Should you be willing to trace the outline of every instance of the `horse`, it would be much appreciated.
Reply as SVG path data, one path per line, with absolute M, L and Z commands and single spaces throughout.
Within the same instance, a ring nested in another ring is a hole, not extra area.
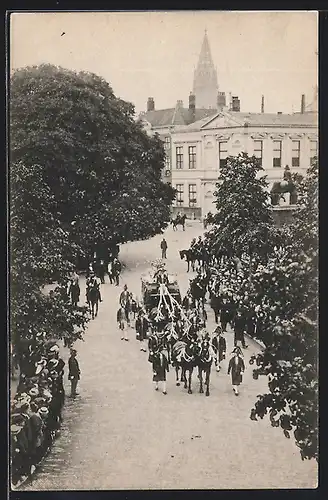
M 188 265 L 187 272 L 191 271 L 190 270 L 190 263 L 193 273 L 195 270 L 195 262 L 196 260 L 194 252 L 190 249 L 186 250 L 180 250 L 179 252 L 181 260 L 186 260 Z
M 80 298 L 80 288 L 78 283 L 76 282 L 71 282 L 68 293 L 71 299 L 72 304 L 73 306 L 77 306 L 78 303 Z
M 198 356 L 197 362 L 198 368 L 198 376 L 200 383 L 200 387 L 199 392 L 202 393 L 204 392 L 203 387 L 203 373 L 205 373 L 206 396 L 210 395 L 209 387 L 210 383 L 210 375 L 212 363 L 216 358 L 215 354 L 213 350 L 209 341 L 205 339 L 203 339 L 200 346 L 200 352 Z
M 172 226 L 173 224 L 173 230 L 177 230 L 177 226 L 180 225 L 182 226 L 184 232 L 185 230 L 185 222 L 187 218 L 186 214 L 178 216 L 176 218 L 172 218 L 171 221 Z
M 197 356 L 199 353 L 199 349 L 198 345 L 194 342 L 189 344 L 185 342 L 181 341 L 177 341 L 173 346 L 172 351 L 172 357 L 173 361 L 172 365 L 176 368 L 176 385 L 179 386 L 180 382 L 184 382 L 184 388 L 187 389 L 188 387 L 188 394 L 192 394 L 192 390 L 191 386 L 192 376 L 193 370 L 197 363 Z M 179 383 L 179 368 L 181 368 L 181 377 Z M 186 372 L 189 371 L 188 384 L 187 383 Z
M 93 320 L 98 313 L 99 301 L 99 291 L 98 286 L 89 286 L 87 290 L 86 297 L 87 295 L 87 302 L 90 309 L 91 310 L 92 318 Z

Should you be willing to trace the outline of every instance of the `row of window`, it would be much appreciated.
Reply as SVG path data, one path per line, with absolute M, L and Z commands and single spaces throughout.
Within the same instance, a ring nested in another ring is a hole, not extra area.
M 275 140 L 273 143 L 273 154 L 272 163 L 273 167 L 282 167 L 282 140 Z M 300 167 L 301 146 L 301 142 L 298 140 L 292 140 L 292 167 Z M 228 156 L 228 141 L 221 141 L 219 144 L 219 160 L 220 168 L 226 164 L 226 159 Z M 196 169 L 196 146 L 188 146 L 188 169 Z M 254 140 L 254 156 L 258 158 L 261 165 L 262 165 L 263 155 L 263 140 Z M 176 169 L 183 169 L 184 167 L 183 146 L 176 146 Z M 169 152 L 170 146 L 170 139 L 166 137 L 165 142 L 166 157 L 165 158 L 165 168 L 170 170 L 170 156 Z M 312 163 L 314 157 L 318 155 L 318 145 L 317 141 L 310 141 L 310 163 Z
M 273 167 L 282 167 L 282 140 L 274 140 L 273 143 L 273 154 L 272 163 Z M 298 140 L 292 140 L 292 167 L 300 167 L 301 146 L 301 142 Z M 220 168 L 226 164 L 226 159 L 228 155 L 228 141 L 224 141 L 219 143 L 219 158 Z M 263 140 L 254 140 L 254 156 L 257 157 L 262 166 L 263 154 Z M 313 160 L 318 154 L 318 145 L 317 141 L 310 141 L 310 164 Z
M 188 187 L 188 197 L 189 207 L 195 207 L 197 203 L 197 188 L 196 184 L 189 184 Z M 177 192 L 176 201 L 177 206 L 183 206 L 184 202 L 184 184 L 176 184 L 176 188 Z

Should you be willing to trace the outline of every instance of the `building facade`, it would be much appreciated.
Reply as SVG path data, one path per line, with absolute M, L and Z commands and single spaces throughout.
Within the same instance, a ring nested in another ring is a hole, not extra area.
M 171 138 L 172 164 L 172 185 L 177 191 L 177 197 L 174 206 L 173 212 L 185 213 L 189 216 L 202 217 L 210 211 L 215 212 L 215 196 L 216 184 L 219 180 L 220 168 L 225 163 L 228 156 L 235 156 L 242 152 L 255 156 L 259 159 L 267 177 L 269 192 L 275 182 L 283 181 L 284 168 L 288 165 L 292 174 L 296 172 L 305 176 L 313 158 L 318 155 L 318 117 L 316 112 L 310 112 L 287 114 L 281 114 L 226 112 L 221 111 L 214 116 L 196 122 L 173 133 Z M 289 205 L 289 200 L 287 195 L 285 203 Z
M 156 110 L 154 98 L 148 98 L 147 111 L 140 114 L 139 118 L 148 134 L 152 135 L 158 133 L 163 141 L 165 152 L 165 164 L 161 178 L 177 189 L 177 196 L 172 211 L 185 213 L 189 216 L 201 217 L 215 211 L 214 194 L 220 173 L 220 167 L 226 160 L 227 156 L 235 156 L 242 152 L 259 157 L 269 184 L 270 191 L 274 183 L 282 181 L 285 168 L 288 165 L 292 174 L 297 172 L 304 175 L 313 158 L 318 152 L 318 137 L 317 88 L 314 89 L 314 97 L 310 105 L 305 106 L 305 95 L 302 95 L 300 113 L 264 113 L 264 96 L 262 95 L 260 113 L 251 113 L 241 112 L 239 98 L 230 94 L 229 103 L 226 102 L 226 93 L 219 91 L 217 73 L 212 58 L 206 30 L 197 65 L 194 72 L 193 92 L 189 93 L 189 107 L 185 107 L 180 99 L 173 108 Z M 287 209 L 290 204 L 289 195 L 285 195 L 285 203 Z
M 205 117 L 215 116 L 216 110 L 204 109 L 200 109 L 196 108 L 195 97 L 193 94 L 189 94 L 189 107 L 184 107 L 183 102 L 179 99 L 174 108 L 155 110 L 155 103 L 153 98 L 148 98 L 147 107 L 147 112 L 139 114 L 139 120 L 141 121 L 146 132 L 150 135 L 158 134 L 164 143 L 165 157 L 165 165 L 162 174 L 162 180 L 168 183 L 172 183 L 172 165 L 173 159 L 172 140 L 173 134 L 184 128 L 186 126 Z

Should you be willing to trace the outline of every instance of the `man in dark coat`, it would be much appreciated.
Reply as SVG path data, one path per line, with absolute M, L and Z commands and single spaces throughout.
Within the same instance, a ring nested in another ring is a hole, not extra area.
M 71 355 L 68 361 L 69 372 L 68 377 L 71 382 L 71 397 L 74 397 L 79 394 L 76 391 L 78 382 L 80 379 L 80 371 L 79 364 L 76 358 L 77 352 L 75 349 L 71 349 Z
M 143 310 L 142 309 L 139 313 L 135 323 L 135 326 L 138 340 L 141 342 L 141 346 L 140 350 L 146 353 L 146 349 L 144 345 L 144 340 L 146 340 L 149 327 L 149 323 L 145 315 Z
M 101 284 L 105 284 L 105 273 L 106 269 L 104 260 L 100 260 L 100 262 L 98 266 L 98 277 L 100 278 L 101 282 Z
M 245 342 L 244 334 L 246 329 L 246 319 L 244 314 L 243 314 L 239 311 L 237 311 L 237 312 L 234 323 L 234 346 L 236 347 L 239 340 L 242 344 L 243 349 L 248 347 Z
M 162 251 L 162 257 L 163 259 L 167 259 L 167 255 L 166 254 L 168 246 L 166 241 L 164 237 L 161 242 L 160 247 Z
M 210 301 L 210 305 L 214 312 L 215 317 L 215 321 L 218 325 L 219 320 L 219 316 L 221 305 L 221 301 L 219 295 L 218 295 L 214 292 L 211 296 Z
M 220 365 L 221 361 L 225 359 L 226 349 L 226 340 L 223 335 L 222 329 L 219 325 L 214 331 L 213 333 L 212 344 L 214 350 L 216 354 L 216 361 L 215 359 L 216 371 L 218 371 L 219 372 L 221 367 Z
M 112 264 L 112 275 L 114 279 L 116 286 L 119 286 L 119 278 L 121 271 L 122 267 L 121 264 L 117 258 L 115 257 Z
M 244 373 L 245 369 L 245 365 L 242 356 L 241 349 L 237 346 L 233 351 L 233 357 L 229 360 L 228 375 L 231 372 L 233 391 L 237 397 L 239 393 L 238 391 L 238 387 L 242 382 L 242 377 Z
M 153 352 L 152 361 L 153 377 L 153 381 L 155 386 L 155 390 L 158 391 L 158 382 L 162 382 L 162 391 L 165 396 L 167 394 L 166 387 L 166 374 L 169 370 L 169 366 L 167 358 L 160 346 L 156 351 Z

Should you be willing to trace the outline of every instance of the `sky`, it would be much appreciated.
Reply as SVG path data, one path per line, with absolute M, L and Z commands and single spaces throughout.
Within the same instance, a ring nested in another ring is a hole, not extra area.
M 115 95 L 134 104 L 137 112 L 145 111 L 148 96 L 154 97 L 156 109 L 175 107 L 176 100 L 182 100 L 186 108 L 193 83 L 193 73 L 198 60 L 205 29 L 208 35 L 212 56 L 218 75 L 219 90 L 239 96 L 242 112 L 260 112 L 262 93 L 265 97 L 265 112 L 300 112 L 301 93 L 306 95 L 306 104 L 313 100 L 314 88 L 317 83 L 318 17 L 316 11 L 264 11 L 260 12 L 214 11 L 166 12 L 90 12 L 18 13 L 10 14 L 10 72 L 25 66 L 49 63 L 78 71 L 83 70 L 98 74 L 110 83 Z

